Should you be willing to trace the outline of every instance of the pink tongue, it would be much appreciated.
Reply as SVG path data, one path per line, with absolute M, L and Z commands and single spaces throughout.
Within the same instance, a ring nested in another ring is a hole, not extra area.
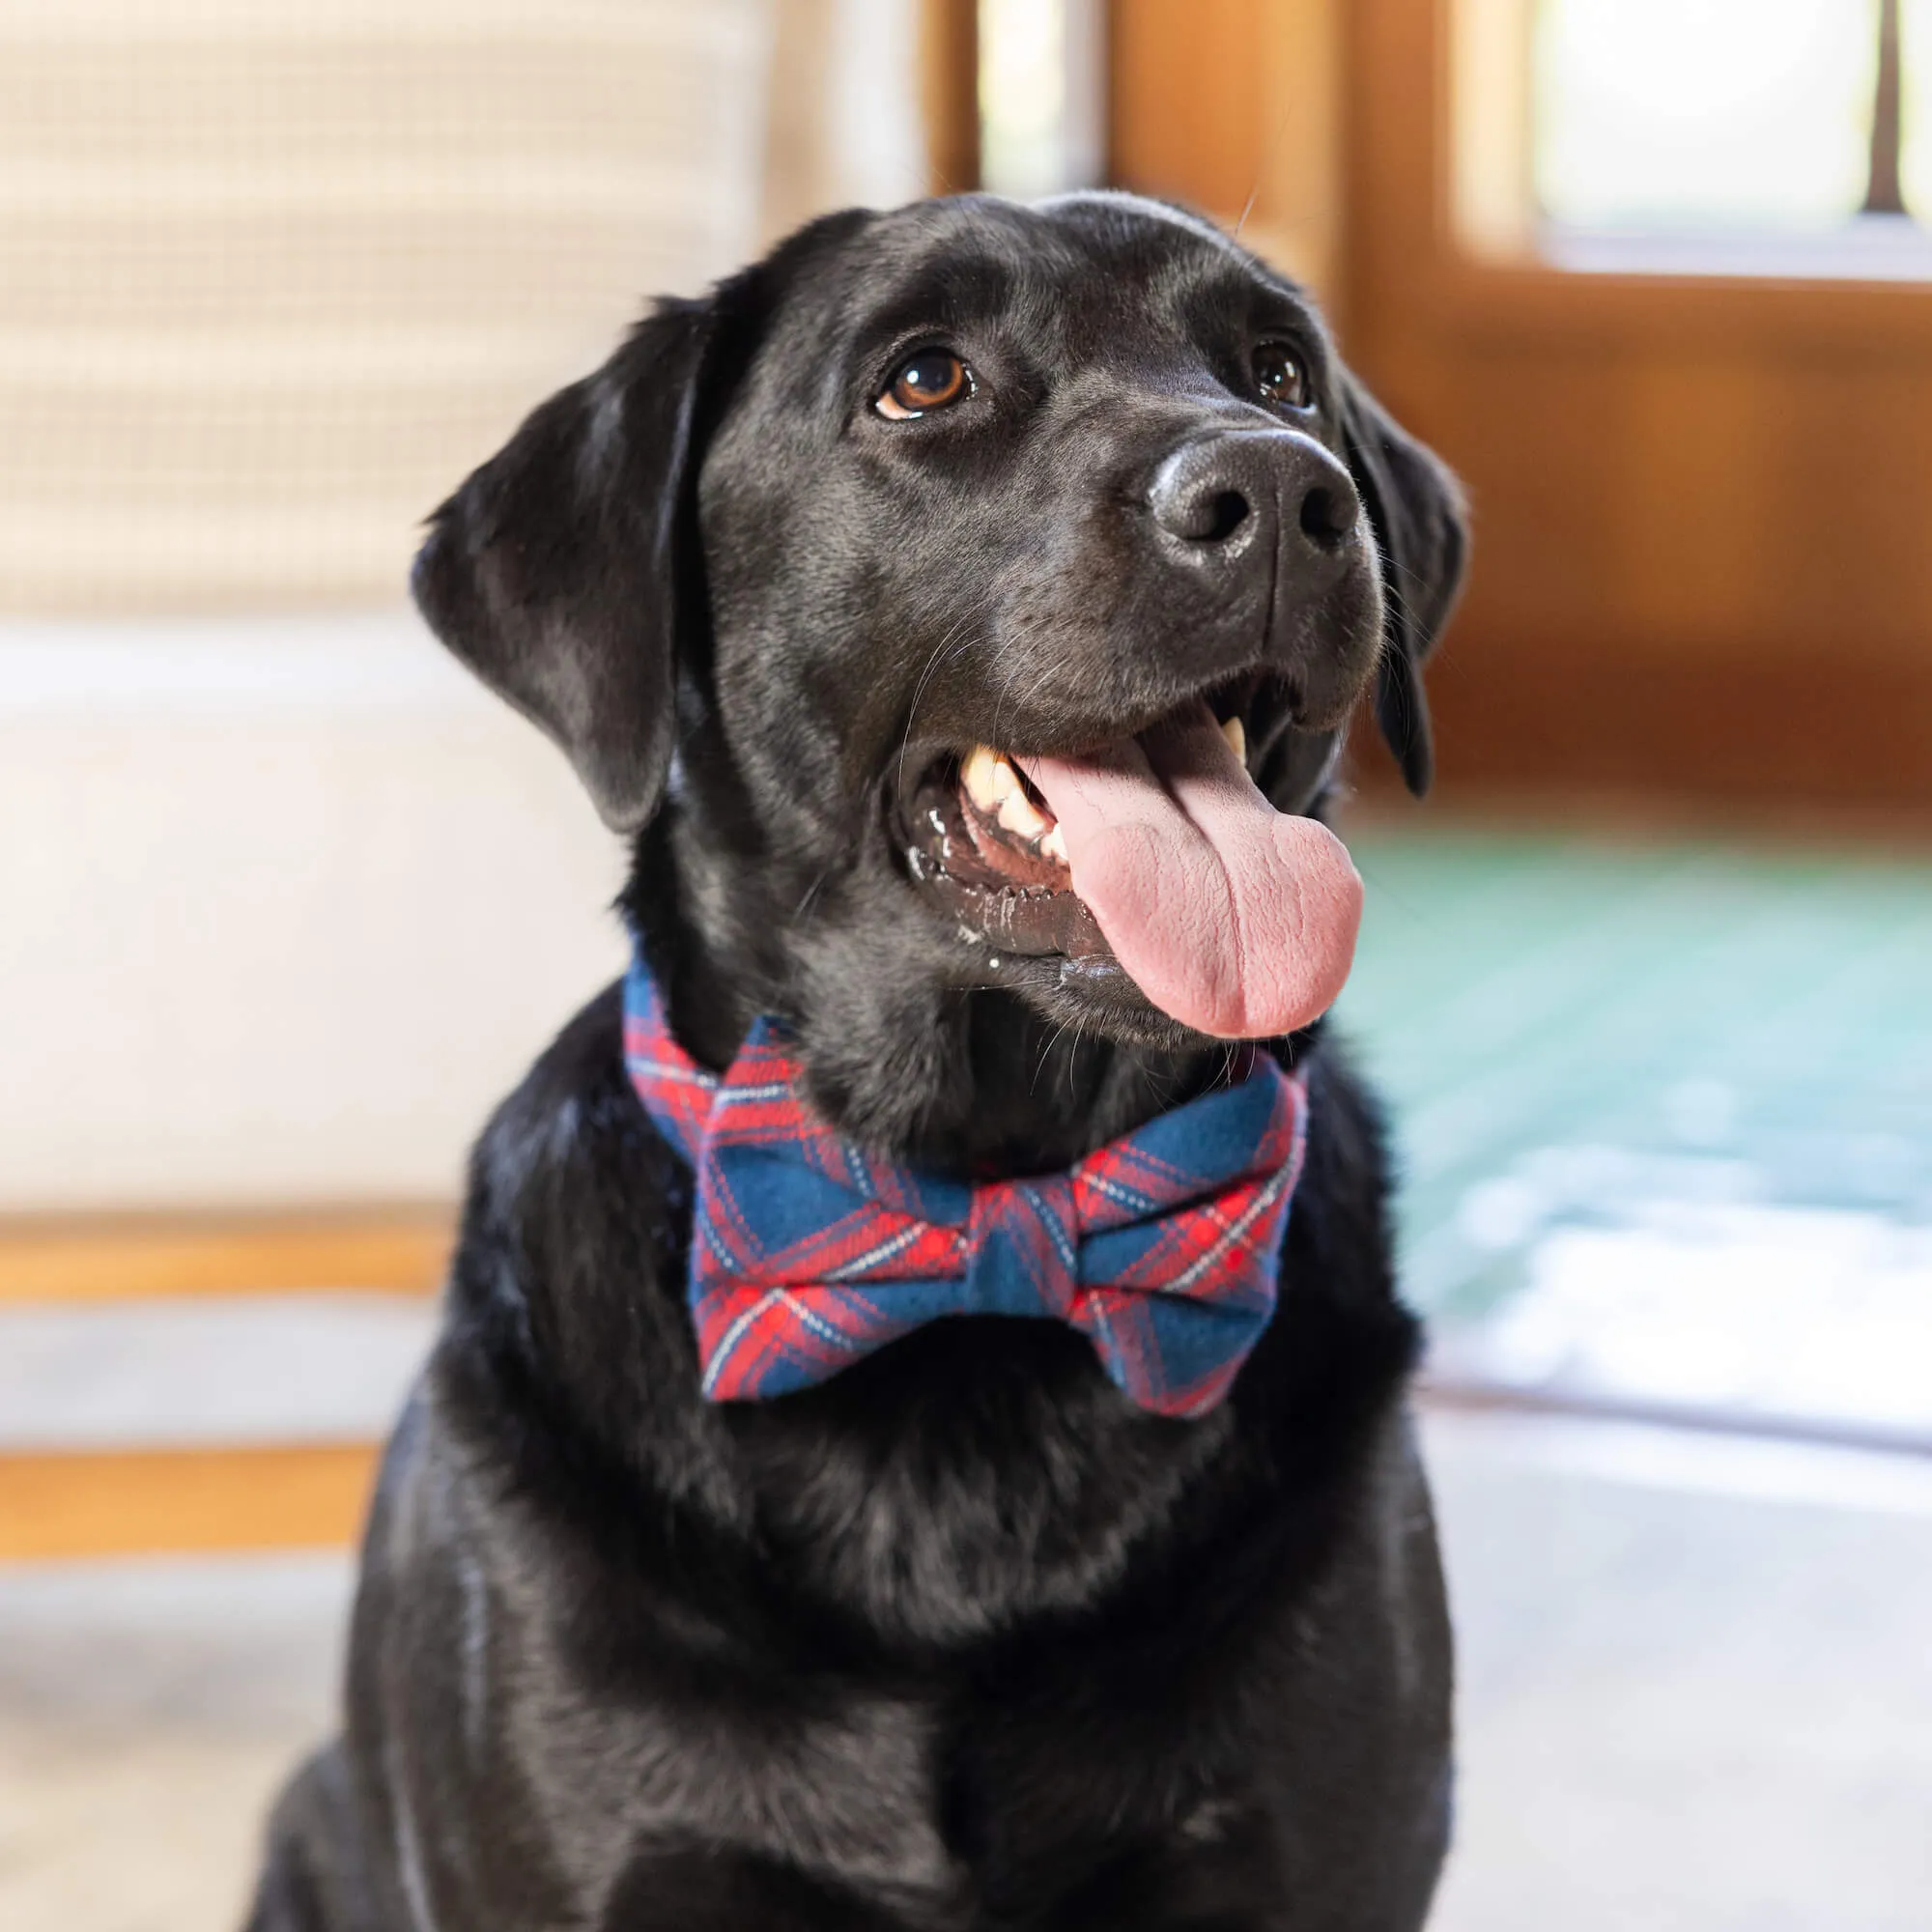
M 1122 967 L 1155 1007 L 1201 1033 L 1227 1037 L 1265 1037 L 1305 1026 L 1335 1002 L 1351 966 L 1362 903 L 1361 882 L 1342 842 L 1313 820 L 1277 813 L 1254 784 L 1204 703 L 1192 715 L 1072 761 L 1030 756 L 1019 760 L 1050 806 L 1063 831 L 1075 892 L 1091 910 Z

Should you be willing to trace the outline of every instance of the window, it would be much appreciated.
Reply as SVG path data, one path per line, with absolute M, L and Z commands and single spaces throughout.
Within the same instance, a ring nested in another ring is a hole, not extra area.
M 1095 0 L 978 0 L 978 24 L 980 180 L 988 190 L 1029 200 L 1094 184 L 1104 173 L 1101 70 L 1104 22 Z
M 1462 0 L 1459 23 L 1462 200 L 1465 237 L 1493 251 L 1537 254 L 1559 267 L 1897 276 L 1932 271 L 1932 0 Z

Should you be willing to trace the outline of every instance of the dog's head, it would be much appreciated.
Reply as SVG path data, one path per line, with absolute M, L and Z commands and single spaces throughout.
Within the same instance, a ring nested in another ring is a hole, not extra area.
M 1349 712 L 1366 693 L 1413 791 L 1430 781 L 1430 742 L 1419 668 L 1456 595 L 1463 540 L 1454 483 L 1344 369 L 1307 298 L 1202 221 L 1154 203 L 1098 192 L 1024 208 L 979 196 L 826 217 L 700 300 L 664 302 L 599 371 L 552 399 L 439 511 L 415 570 L 415 596 L 441 639 L 564 747 L 608 823 L 639 839 L 648 896 L 676 894 L 675 918 L 729 990 L 733 1026 L 764 1008 L 921 1060 L 934 1016 L 1000 988 L 1041 1020 L 1144 1045 L 1285 1031 L 1326 1004 L 1351 875 L 1310 822 Z

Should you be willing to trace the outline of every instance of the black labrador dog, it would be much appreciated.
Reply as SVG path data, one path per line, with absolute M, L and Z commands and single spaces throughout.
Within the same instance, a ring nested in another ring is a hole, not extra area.
M 861 1147 L 956 1175 L 1054 1171 L 1229 1075 L 1229 1035 L 1257 1034 L 1308 1086 L 1307 1153 L 1279 1262 L 1279 1306 L 1223 1403 L 1189 1420 L 1135 1406 L 1067 1325 L 990 1316 L 931 1321 L 815 1386 L 761 1403 L 703 1399 L 685 1293 L 694 1179 L 627 1082 L 615 987 L 572 1020 L 478 1142 L 440 1342 L 390 1446 L 368 1527 L 342 1735 L 298 1774 L 272 1819 L 256 1932 L 533 1932 L 540 1928 L 1240 1928 L 1391 1932 L 1424 1923 L 1449 1829 L 1451 1658 L 1431 1511 L 1404 1404 L 1417 1335 L 1391 1284 L 1386 1174 L 1375 1105 L 1314 1018 L 1346 967 L 1353 916 L 1318 820 L 1350 707 L 1366 696 L 1415 791 L 1432 760 L 1418 668 L 1456 595 L 1464 540 L 1455 485 L 1346 372 L 1305 296 L 1207 224 L 1164 205 L 1098 192 L 1025 208 L 980 196 L 825 217 L 700 299 L 663 301 L 599 371 L 552 399 L 437 513 L 413 581 L 427 621 L 457 655 L 560 744 L 635 860 L 623 905 L 690 1055 L 724 1068 L 761 1013 L 789 1021 L 810 1108 Z M 1234 761 L 1239 840 L 1282 827 L 1275 873 L 1209 830 L 1182 851 L 1186 772 Z M 1140 844 L 1078 826 L 1084 771 L 1146 806 Z M 1296 853 L 1321 876 L 1297 915 Z

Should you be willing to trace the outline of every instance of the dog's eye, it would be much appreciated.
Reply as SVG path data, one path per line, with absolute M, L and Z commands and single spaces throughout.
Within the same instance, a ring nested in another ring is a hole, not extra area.
M 895 420 L 914 417 L 952 406 L 971 392 L 971 377 L 960 357 L 943 348 L 919 351 L 898 367 L 886 390 L 877 398 L 874 406 L 880 414 Z
M 1309 395 L 1307 376 L 1292 350 L 1282 342 L 1264 342 L 1253 351 L 1252 365 L 1256 384 L 1264 397 L 1270 402 L 1295 408 L 1306 407 Z

